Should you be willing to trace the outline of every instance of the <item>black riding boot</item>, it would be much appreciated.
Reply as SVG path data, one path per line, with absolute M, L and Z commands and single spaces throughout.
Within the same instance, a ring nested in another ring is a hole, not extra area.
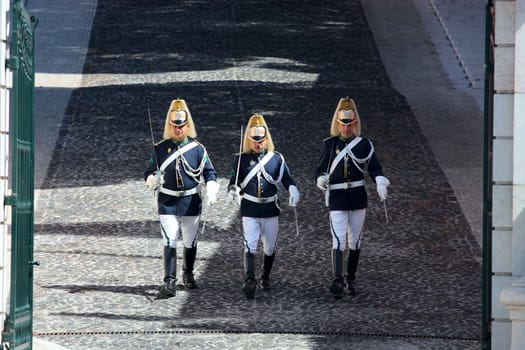
M 353 296 L 357 294 L 355 287 L 355 276 L 358 264 L 360 251 L 359 249 L 355 250 L 350 249 L 348 255 L 347 272 L 346 279 L 348 294 Z
M 342 298 L 344 291 L 343 269 L 343 265 L 344 251 L 337 249 L 332 249 L 332 259 L 333 279 L 332 283 L 330 287 L 330 291 L 336 299 Z
M 159 293 L 158 298 L 168 298 L 176 296 L 176 279 L 177 263 L 177 259 L 176 248 L 164 247 L 163 253 L 164 259 L 164 263 L 165 275 L 164 280 L 165 284 L 161 287 Z
M 274 260 L 275 256 L 275 254 L 269 256 L 265 254 L 264 255 L 263 260 L 263 264 L 261 272 L 261 286 L 263 290 L 270 290 L 271 288 L 271 284 L 270 275 Z
M 243 291 L 248 299 L 253 299 L 255 296 L 255 292 L 257 284 L 254 273 L 255 269 L 255 255 L 251 253 L 246 253 L 245 251 L 244 257 L 245 281 L 243 285 Z
M 195 259 L 196 258 L 197 246 L 190 248 L 183 247 L 183 264 L 182 268 L 183 272 L 183 284 L 188 288 L 192 289 L 196 289 L 197 287 L 196 281 L 195 281 L 193 272 Z

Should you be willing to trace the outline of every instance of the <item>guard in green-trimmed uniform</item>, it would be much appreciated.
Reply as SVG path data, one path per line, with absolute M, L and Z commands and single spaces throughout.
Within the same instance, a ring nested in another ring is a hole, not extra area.
M 329 291 L 337 298 L 341 298 L 344 293 L 345 283 L 343 277 L 345 248 L 349 248 L 346 272 L 346 288 L 349 295 L 356 295 L 355 276 L 359 260 L 362 232 L 368 201 L 364 178 L 367 173 L 376 184 L 379 197 L 383 202 L 387 197 L 387 186 L 391 183 L 384 175 L 373 145 L 370 140 L 360 136 L 361 132 L 361 121 L 354 101 L 348 97 L 340 99 L 333 116 L 330 130 L 331 136 L 323 141 L 320 158 L 316 172 L 316 183 L 319 188 L 324 191 L 326 204 L 329 208 L 330 225 L 333 245 L 332 250 L 332 261 L 333 279 Z
M 263 244 L 263 261 L 260 279 L 262 290 L 269 290 L 271 286 L 270 274 L 274 262 L 278 235 L 278 218 L 281 210 L 278 195 L 278 188 L 287 189 L 289 193 L 289 206 L 296 206 L 299 200 L 299 192 L 282 154 L 275 151 L 271 135 L 263 116 L 259 114 L 251 115 L 244 135 L 242 153 L 235 158 L 233 163 L 228 195 L 233 202 L 240 206 L 244 239 L 244 264 L 245 278 L 243 286 L 243 291 L 248 299 L 254 299 L 257 285 L 255 273 L 255 263 L 258 241 L 261 240 Z
M 148 187 L 158 191 L 157 199 L 161 230 L 164 246 L 164 266 L 165 270 L 164 283 L 159 292 L 159 298 L 167 298 L 175 296 L 176 292 L 177 252 L 177 241 L 181 233 L 184 247 L 182 252 L 183 262 L 182 268 L 184 285 L 192 289 L 197 288 L 193 270 L 197 252 L 198 233 L 202 203 L 199 191 L 201 186 L 206 186 L 207 206 L 215 203 L 219 187 L 216 172 L 209 158 L 205 147 L 195 139 L 197 135 L 192 117 L 185 101 L 181 99 L 172 100 L 166 116 L 163 140 L 156 144 L 148 167 L 144 173 L 144 178 Z

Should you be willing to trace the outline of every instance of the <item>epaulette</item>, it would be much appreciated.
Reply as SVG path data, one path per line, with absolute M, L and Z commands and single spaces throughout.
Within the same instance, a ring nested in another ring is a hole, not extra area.
M 189 138 L 189 137 L 187 138 L 191 141 L 193 141 L 202 146 L 203 146 L 202 143 L 201 143 L 195 138 Z
M 330 136 L 328 137 L 324 139 L 323 138 L 323 142 L 325 142 L 333 138 L 335 138 L 335 136 Z
M 168 140 L 169 139 L 164 139 L 160 141 L 155 144 L 154 146 L 157 146 Z

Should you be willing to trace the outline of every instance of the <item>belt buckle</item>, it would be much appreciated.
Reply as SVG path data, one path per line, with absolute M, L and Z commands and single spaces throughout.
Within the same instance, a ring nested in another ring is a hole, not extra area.
M 260 197 L 261 204 L 262 203 L 266 203 L 268 200 L 268 198 L 266 197 Z

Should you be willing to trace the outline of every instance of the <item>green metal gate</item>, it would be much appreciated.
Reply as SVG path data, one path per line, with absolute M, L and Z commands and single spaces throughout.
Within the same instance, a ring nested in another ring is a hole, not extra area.
M 11 37 L 10 47 L 11 55 L 6 64 L 13 72 L 13 85 L 10 97 L 11 174 L 10 174 L 12 194 L 5 198 L 5 204 L 12 206 L 12 223 L 10 311 L 3 338 L 10 343 L 10 349 L 32 349 L 33 293 L 33 267 L 35 263 L 33 259 L 34 225 L 34 79 L 34 30 L 36 26 L 28 14 L 21 0 L 14 0 L 11 15 Z

